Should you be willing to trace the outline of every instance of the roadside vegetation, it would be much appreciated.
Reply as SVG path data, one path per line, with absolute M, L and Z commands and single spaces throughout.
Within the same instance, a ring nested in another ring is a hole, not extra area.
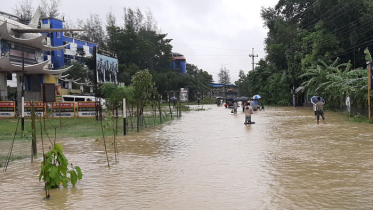
M 303 1 L 295 0 L 280 0 L 275 7 L 262 8 L 261 15 L 265 26 L 269 30 L 265 41 L 266 57 L 260 61 L 255 69 L 246 75 L 242 70 L 239 74 L 239 79 L 236 83 L 239 87 L 240 95 L 249 95 L 258 94 L 262 96 L 262 102 L 266 104 L 279 105 L 291 105 L 295 89 L 301 86 L 305 87 L 302 91 L 309 91 L 313 94 L 323 96 L 326 100 L 328 106 L 337 107 L 343 106 L 346 95 L 351 97 L 351 106 L 359 108 L 367 108 L 367 82 L 366 61 L 364 49 L 372 49 L 373 45 L 372 38 L 373 25 L 371 25 L 373 4 L 367 0 L 307 0 Z

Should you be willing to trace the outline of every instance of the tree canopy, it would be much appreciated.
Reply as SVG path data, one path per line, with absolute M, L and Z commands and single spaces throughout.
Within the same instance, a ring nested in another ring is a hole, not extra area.
M 277 104 L 290 104 L 295 89 L 311 79 L 323 75 L 331 80 L 331 75 L 338 74 L 336 70 L 311 74 L 321 63 L 324 68 L 331 65 L 337 66 L 341 64 L 349 66 L 348 71 L 366 66 L 366 62 L 363 49 L 373 47 L 372 35 L 373 27 L 371 23 L 373 4 L 368 0 L 279 0 L 275 7 L 262 8 L 261 15 L 264 22 L 264 27 L 268 28 L 268 33 L 265 42 L 265 48 L 267 55 L 254 70 L 245 75 L 241 75 L 237 84 L 241 84 L 240 91 L 245 94 L 261 94 L 263 102 Z M 305 88 L 315 93 L 323 92 L 315 86 L 309 85 Z

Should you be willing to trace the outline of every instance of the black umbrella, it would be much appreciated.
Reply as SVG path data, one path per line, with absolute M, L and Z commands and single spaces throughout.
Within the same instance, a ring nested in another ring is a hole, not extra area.
M 317 103 L 318 101 L 318 99 L 317 99 L 319 96 L 314 96 L 310 99 L 312 103 Z M 321 96 L 320 99 L 320 100 L 325 103 L 325 101 Z
M 241 97 L 241 101 L 246 101 L 244 102 L 248 101 L 248 98 L 247 97 Z
M 237 102 L 242 100 L 240 99 L 242 98 L 238 98 L 238 97 L 233 100 Z

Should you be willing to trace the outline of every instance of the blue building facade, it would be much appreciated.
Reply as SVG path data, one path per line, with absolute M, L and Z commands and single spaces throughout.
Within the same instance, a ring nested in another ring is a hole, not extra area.
M 172 56 L 173 68 L 175 69 L 179 69 L 180 73 L 185 74 L 186 72 L 186 58 L 181 54 L 176 52 L 172 52 Z
M 66 49 L 51 51 L 53 52 L 44 51 L 44 59 L 48 61 L 48 56 L 50 56 L 51 62 L 53 65 L 53 69 L 60 69 L 66 65 L 70 65 L 72 60 L 76 60 L 76 50 L 81 47 L 85 52 L 85 56 L 88 57 L 92 55 L 93 51 L 93 47 L 97 46 L 97 44 L 84 41 L 65 36 L 63 32 L 54 32 L 49 34 L 48 36 L 51 46 L 59 46 L 69 44 Z M 44 18 L 40 20 L 41 28 L 58 29 L 63 29 L 63 21 L 58 19 L 52 18 Z

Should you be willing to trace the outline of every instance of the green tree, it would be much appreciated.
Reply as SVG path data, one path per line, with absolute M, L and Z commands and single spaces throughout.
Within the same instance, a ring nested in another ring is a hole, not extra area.
M 219 83 L 224 84 L 230 84 L 230 73 L 228 69 L 224 66 L 222 66 L 219 71 L 218 75 L 219 79 Z
M 154 83 L 152 79 L 152 75 L 150 74 L 149 70 L 139 70 L 132 78 L 132 80 L 131 85 L 133 89 L 135 102 L 137 111 L 136 113 L 137 119 L 137 130 L 139 133 L 140 125 L 140 117 L 142 114 L 143 109 L 145 106 L 149 101 L 150 100 L 154 90 Z

